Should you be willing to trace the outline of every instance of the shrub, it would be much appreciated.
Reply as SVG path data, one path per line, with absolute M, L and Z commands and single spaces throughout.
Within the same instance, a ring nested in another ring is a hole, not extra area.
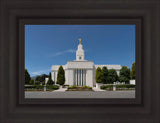
M 78 86 L 74 85 L 67 88 L 69 89 L 66 90 L 71 91 L 92 91 L 92 87 L 86 86 L 87 85 L 82 86 Z
M 38 85 L 34 87 L 36 88 L 34 89 L 44 89 L 44 86 Z
M 74 89 L 78 87 L 79 86 L 74 85 L 67 88 L 70 89 Z
M 47 89 L 51 89 L 55 90 L 59 89 L 59 86 L 57 85 L 47 85 L 47 87 L 46 85 Z
M 81 88 L 84 88 L 91 89 L 93 88 L 85 85 Z
M 36 86 L 37 85 L 25 85 L 25 89 L 34 89 Z
M 29 82 L 30 85 L 33 85 L 34 84 L 34 80 L 32 78 Z
M 122 85 L 116 85 L 116 88 L 135 88 L 136 85 L 130 84 L 126 84 Z
M 26 84 L 25 89 L 43 89 L 44 87 L 45 86 L 37 85 L 27 85 Z
M 113 89 L 113 85 L 102 85 L 100 88 L 105 90 L 106 89 Z
M 63 85 L 66 86 L 70 86 L 68 85 Z

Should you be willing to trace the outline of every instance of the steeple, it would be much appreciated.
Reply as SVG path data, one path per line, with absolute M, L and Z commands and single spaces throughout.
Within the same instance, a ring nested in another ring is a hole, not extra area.
M 81 38 L 77 39 L 79 40 L 79 44 L 81 44 Z
M 84 59 L 84 52 L 83 47 L 81 43 L 81 38 L 77 40 L 79 40 L 78 50 L 77 48 L 76 55 L 76 60 L 79 61 L 83 61 Z

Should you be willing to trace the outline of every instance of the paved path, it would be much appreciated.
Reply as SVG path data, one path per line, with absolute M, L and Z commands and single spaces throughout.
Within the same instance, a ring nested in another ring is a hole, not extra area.
M 96 91 L 106 91 L 99 88 L 93 87 L 93 90 Z
M 67 90 L 67 88 L 63 88 L 60 86 L 61 87 L 57 90 L 53 91 L 54 92 L 63 92 Z
M 25 98 L 135 98 L 135 91 L 60 91 L 44 92 L 36 92 L 26 91 L 25 94 Z
M 59 89 L 54 91 L 55 92 L 63 92 L 67 90 L 67 88 L 64 88 L 60 87 Z M 93 87 L 93 90 L 96 91 L 106 91 L 95 87 Z

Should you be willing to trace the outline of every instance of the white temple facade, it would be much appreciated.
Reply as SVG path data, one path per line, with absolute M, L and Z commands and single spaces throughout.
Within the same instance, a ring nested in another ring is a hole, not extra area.
M 114 69 L 116 70 L 118 75 L 119 75 L 120 69 L 123 67 L 120 65 L 94 65 L 93 61 L 89 61 L 85 60 L 85 55 L 82 44 L 81 43 L 81 39 L 79 39 L 80 44 L 79 42 L 78 48 L 76 52 L 76 60 L 70 61 L 68 61 L 66 65 L 62 65 L 65 72 L 65 85 L 69 85 L 71 86 L 73 85 L 82 86 L 86 85 L 92 87 L 96 85 L 95 76 L 96 72 L 96 68 L 98 67 L 103 68 L 101 67 L 105 66 L 109 69 Z M 56 83 L 57 79 L 57 75 L 60 65 L 52 65 L 51 72 L 52 76 L 52 80 Z

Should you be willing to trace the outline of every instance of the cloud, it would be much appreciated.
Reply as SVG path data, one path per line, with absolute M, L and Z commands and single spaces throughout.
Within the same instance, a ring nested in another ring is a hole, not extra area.
M 69 49 L 64 51 L 58 52 L 56 53 L 51 55 L 51 57 L 59 56 L 62 55 L 66 53 L 75 53 L 77 51 L 73 49 Z
M 46 72 L 52 71 L 49 69 L 45 69 L 47 70 L 43 70 L 32 72 L 30 73 L 33 75 L 40 75 L 45 73 Z

